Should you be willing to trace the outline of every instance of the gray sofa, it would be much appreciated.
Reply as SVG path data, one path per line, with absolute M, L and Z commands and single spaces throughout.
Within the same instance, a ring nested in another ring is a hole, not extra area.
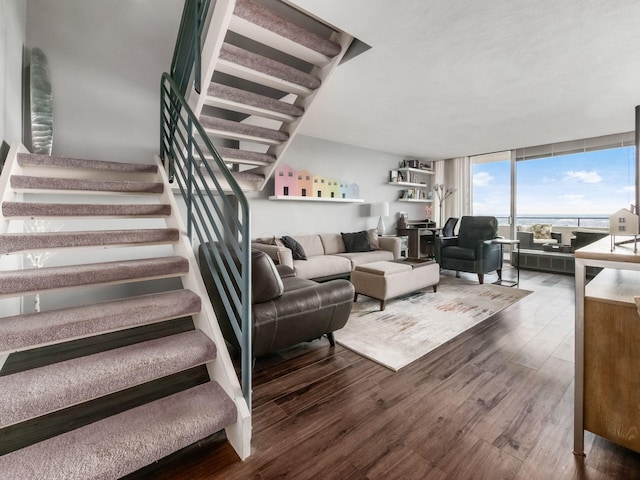
M 276 264 L 289 266 L 299 278 L 318 280 L 327 280 L 333 278 L 348 277 L 357 265 L 387 260 L 392 260 L 400 257 L 401 239 L 397 237 L 377 237 L 377 247 L 375 240 L 371 242 L 372 251 L 347 253 L 342 237 L 340 233 L 326 233 L 322 234 L 298 235 L 292 236 L 303 248 L 308 260 L 294 260 L 290 249 L 280 244 L 276 238 L 262 239 L 253 242 L 252 248 L 266 252 Z

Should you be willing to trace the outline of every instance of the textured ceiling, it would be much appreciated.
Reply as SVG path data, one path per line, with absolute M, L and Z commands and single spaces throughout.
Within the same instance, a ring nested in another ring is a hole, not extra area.
M 429 159 L 441 159 L 629 131 L 634 130 L 634 106 L 640 104 L 640 0 L 418 0 L 290 0 L 294 4 L 353 35 L 371 46 L 370 50 L 344 64 L 337 69 L 312 107 L 302 127 L 302 134 L 401 155 Z

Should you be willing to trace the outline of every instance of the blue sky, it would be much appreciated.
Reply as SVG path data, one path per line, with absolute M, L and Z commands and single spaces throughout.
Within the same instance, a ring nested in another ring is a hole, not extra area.
M 635 167 L 634 146 L 517 162 L 517 214 L 524 215 L 551 214 L 555 215 L 570 214 L 601 214 L 608 215 L 622 208 L 628 208 L 635 199 Z M 473 213 L 499 216 L 508 215 L 509 209 L 509 161 L 473 165 Z

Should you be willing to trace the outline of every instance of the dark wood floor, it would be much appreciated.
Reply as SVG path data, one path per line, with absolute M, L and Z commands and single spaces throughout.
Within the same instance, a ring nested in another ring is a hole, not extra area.
M 254 376 L 254 431 L 252 456 L 242 463 L 225 441 L 213 440 L 199 448 L 161 464 L 146 474 L 155 479 L 386 479 L 573 479 L 640 479 L 640 455 L 586 432 L 586 459 L 571 454 L 573 440 L 574 314 L 573 277 L 522 271 L 521 286 L 535 293 L 396 373 L 337 345 L 333 350 L 324 339 L 258 361 Z

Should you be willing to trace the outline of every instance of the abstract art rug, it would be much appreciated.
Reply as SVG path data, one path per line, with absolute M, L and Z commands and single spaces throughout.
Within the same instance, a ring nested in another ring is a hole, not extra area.
M 351 315 L 345 327 L 335 332 L 336 341 L 345 347 L 396 371 L 421 357 L 496 313 L 513 304 L 531 293 L 530 291 L 491 284 L 480 285 L 466 280 L 448 276 L 442 276 L 437 293 L 433 293 L 431 287 L 394 299 L 388 300 L 384 311 L 379 311 L 379 301 L 361 295 L 353 306 Z

